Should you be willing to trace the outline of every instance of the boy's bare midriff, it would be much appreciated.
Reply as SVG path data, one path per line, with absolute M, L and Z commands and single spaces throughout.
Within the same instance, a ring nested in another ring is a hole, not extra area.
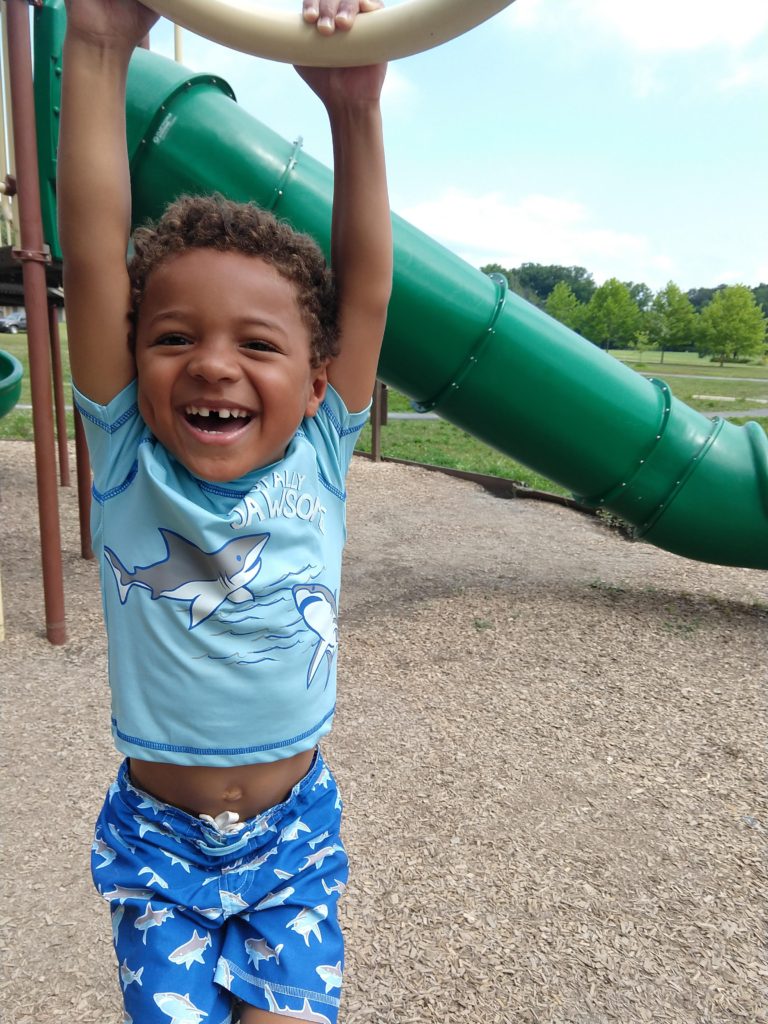
M 214 817 L 226 810 L 235 811 L 242 822 L 284 801 L 290 793 L 293 786 L 307 774 L 314 754 L 312 749 L 292 757 L 272 762 L 223 768 L 202 766 L 184 766 L 130 759 L 130 774 L 132 783 L 138 788 L 164 802 L 177 807 L 193 815 L 207 814 Z

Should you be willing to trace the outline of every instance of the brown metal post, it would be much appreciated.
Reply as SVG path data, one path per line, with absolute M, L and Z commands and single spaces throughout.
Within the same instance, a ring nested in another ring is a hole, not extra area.
M 75 406 L 74 412 L 77 486 L 78 494 L 79 521 L 81 544 L 81 557 L 85 559 L 93 559 L 94 555 L 93 551 L 90 524 L 91 494 L 91 474 L 89 457 L 84 429 L 79 412 Z
M 374 461 L 381 461 L 381 437 L 382 415 L 382 392 L 383 386 L 382 382 L 377 379 L 374 387 L 372 408 L 371 413 L 371 456 Z
M 49 303 L 49 334 L 51 353 L 53 390 L 54 398 L 59 461 L 60 486 L 69 487 L 71 482 L 70 475 L 66 412 L 64 393 L 60 337 L 57 309 L 54 303 Z
M 21 234 L 20 249 L 14 253 L 22 263 L 24 292 L 27 317 L 40 535 L 47 638 L 53 644 L 63 644 L 66 638 L 63 580 L 52 403 L 50 353 L 48 337 L 48 309 L 45 264 L 47 257 L 43 238 L 38 176 L 38 164 L 30 37 L 27 0 L 6 0 L 10 61 L 11 102 L 15 143 L 16 171 Z

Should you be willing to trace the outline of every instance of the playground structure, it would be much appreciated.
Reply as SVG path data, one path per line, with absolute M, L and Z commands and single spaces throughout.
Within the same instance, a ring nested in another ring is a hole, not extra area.
M 395 216 L 395 283 L 379 373 L 381 379 L 407 394 L 423 410 L 431 410 L 574 491 L 583 503 L 611 510 L 634 526 L 637 536 L 676 553 L 706 562 L 768 568 L 768 441 L 758 424 L 737 427 L 721 419 L 710 420 L 675 399 L 664 381 L 648 381 L 507 290 L 502 281 L 488 278 Z M 217 76 L 192 73 L 154 54 L 138 51 L 132 62 L 128 86 L 128 138 L 135 222 L 157 215 L 178 193 L 218 191 L 238 200 L 252 199 L 329 247 L 332 173 L 237 107 L 228 85 Z M 20 110 L 32 88 L 31 69 L 18 67 L 13 91 L 22 239 L 18 257 L 23 263 L 30 338 L 39 365 L 31 367 L 39 479 L 55 477 L 47 340 L 53 322 L 44 323 L 41 272 L 60 263 L 55 204 L 55 159 L 64 17 L 62 0 L 35 0 L 35 98 L 37 127 L 23 156 L 18 141 L 21 126 L 29 127 Z M 64 642 L 63 595 L 47 591 L 56 570 L 51 549 L 58 551 L 58 520 L 40 497 L 48 639 Z M 26 0 L 6 0 L 17 66 L 23 63 Z M 79 443 L 78 469 L 83 537 L 87 536 L 88 473 L 84 445 Z M 353 51 L 355 32 L 344 41 L 347 51 L 328 63 L 360 63 L 389 54 Z M 157 2 L 164 12 L 217 7 L 193 0 Z M 392 10 L 403 12 L 410 6 L 458 8 L 454 0 L 415 0 Z M 470 5 L 479 22 L 507 5 L 497 1 Z M 22 186 L 22 165 L 34 167 L 34 184 Z M 375 29 L 379 12 L 364 19 Z

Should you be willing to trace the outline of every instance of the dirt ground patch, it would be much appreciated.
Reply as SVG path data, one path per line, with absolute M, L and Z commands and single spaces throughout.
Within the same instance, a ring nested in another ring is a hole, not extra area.
M 766 832 L 764 695 L 768 601 L 765 573 L 699 564 L 623 539 L 588 518 L 557 506 L 495 499 L 473 485 L 419 470 L 359 460 L 351 471 L 337 720 L 325 749 L 345 797 L 345 836 L 352 863 L 351 884 L 342 909 L 349 950 L 341 1020 L 346 1024 L 446 1024 L 591 1024 L 763 1022 L 765 882 L 761 864 Z M 107 909 L 92 890 L 86 867 L 93 821 L 119 761 L 109 739 L 105 652 L 95 566 L 79 559 L 75 494 L 61 491 L 69 642 L 55 649 L 44 641 L 32 447 L 20 442 L 0 442 L 0 550 L 7 636 L 0 649 L 3 696 L 1 784 L 3 821 L 1 1017 L 10 1024 L 122 1021 Z

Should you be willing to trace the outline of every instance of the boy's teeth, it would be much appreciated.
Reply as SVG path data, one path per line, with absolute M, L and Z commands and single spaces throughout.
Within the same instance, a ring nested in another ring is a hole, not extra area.
M 204 417 L 210 417 L 212 413 L 222 419 L 235 418 L 247 418 L 250 414 L 245 410 L 224 408 L 217 410 L 213 410 L 203 407 L 188 406 L 186 410 L 188 415 L 198 415 Z

